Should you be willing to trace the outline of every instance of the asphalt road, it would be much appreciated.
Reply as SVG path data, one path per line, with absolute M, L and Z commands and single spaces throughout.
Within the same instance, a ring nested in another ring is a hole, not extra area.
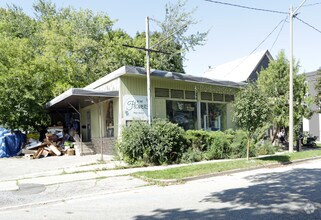
M 39 205 L 22 209 L 4 211 L 0 212 L 0 219 L 107 219 L 256 219 L 321 219 L 321 160 L 315 160 L 299 164 L 267 169 L 263 169 L 238 173 L 227 176 L 221 176 L 194 181 L 179 185 L 165 186 L 144 186 L 126 191 L 113 193 L 86 198 L 71 200 L 55 204 Z

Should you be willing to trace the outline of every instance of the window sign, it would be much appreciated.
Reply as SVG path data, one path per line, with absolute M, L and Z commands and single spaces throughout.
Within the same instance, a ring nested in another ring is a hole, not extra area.
M 140 96 L 124 95 L 123 98 L 123 111 L 124 119 L 127 120 L 148 120 L 148 107 L 147 96 Z

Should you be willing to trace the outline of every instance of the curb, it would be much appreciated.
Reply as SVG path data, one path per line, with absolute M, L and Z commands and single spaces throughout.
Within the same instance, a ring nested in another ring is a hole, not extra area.
M 167 185 L 176 184 L 184 182 L 188 182 L 191 181 L 204 179 L 219 176 L 229 175 L 231 174 L 249 171 L 261 169 L 266 168 L 276 168 L 278 167 L 290 165 L 302 163 L 308 161 L 316 160 L 321 159 L 321 155 L 316 157 L 308 158 L 291 161 L 287 162 L 279 163 L 273 163 L 265 165 L 261 165 L 259 166 L 241 169 L 236 169 L 225 171 L 207 174 L 191 177 L 184 178 L 180 179 L 149 179 L 150 181 L 159 182 Z
M 237 173 L 266 168 L 273 168 L 290 165 L 302 163 L 307 161 L 311 161 L 321 159 L 321 155 L 316 157 L 303 159 L 292 161 L 291 161 L 284 163 L 276 163 L 254 167 L 242 169 L 234 169 L 232 170 L 203 175 L 185 178 L 181 179 L 165 180 L 158 179 L 158 180 L 152 179 L 150 180 L 156 182 L 160 182 L 166 185 L 177 184 L 191 181 L 209 178 L 217 176 L 221 176 L 226 175 Z M 18 209 L 31 207 L 39 205 L 43 205 L 52 204 L 68 201 L 72 200 L 76 200 L 98 196 L 103 196 L 115 193 L 118 193 L 127 192 L 137 188 L 129 188 L 131 189 L 126 189 L 110 191 L 105 193 L 97 193 L 89 194 L 78 196 L 71 197 L 60 199 L 37 202 L 13 206 L 4 207 L 0 208 L 0 212 L 4 211 L 8 211 Z

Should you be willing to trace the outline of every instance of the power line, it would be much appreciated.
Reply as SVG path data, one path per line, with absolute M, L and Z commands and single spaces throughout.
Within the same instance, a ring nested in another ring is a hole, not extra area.
M 252 7 L 241 5 L 234 4 L 230 3 L 223 2 L 211 0 L 205 0 L 205 1 L 217 4 L 226 5 L 230 6 L 237 7 L 245 9 L 260 11 L 273 13 L 284 14 L 288 14 L 288 12 L 285 12 L 273 10 L 258 8 Z
M 256 51 L 270 36 L 279 26 L 282 22 L 285 22 L 283 21 L 287 19 L 282 19 L 277 25 L 276 27 L 275 25 L 275 27 L 266 37 L 254 50 L 250 53 L 250 55 Z
M 272 50 L 280 35 L 280 33 L 281 33 L 286 22 L 288 15 L 284 20 L 279 32 L 278 32 L 277 36 L 270 49 L 271 52 Z
M 295 18 L 302 22 L 304 24 L 315 30 L 320 33 L 321 33 L 321 31 L 308 23 L 304 21 L 296 16 L 295 17 Z
M 317 2 L 319 3 L 313 3 L 304 5 L 301 7 L 307 7 L 311 6 L 320 5 L 321 3 L 321 2 Z
M 158 50 L 148 49 L 144 47 L 139 47 L 131 45 L 123 44 L 122 45 L 122 46 L 130 48 L 138 49 L 139 50 L 153 52 L 157 53 L 170 54 L 169 52 L 160 51 Z
M 283 21 L 287 19 L 285 18 L 286 19 L 282 19 L 274 28 L 264 39 L 254 50 L 252 50 L 250 54 L 246 57 L 237 65 L 229 72 L 223 77 L 225 77 L 229 75 L 233 71 L 243 63 L 259 48 L 270 36 L 279 26 L 282 22 L 285 22 Z

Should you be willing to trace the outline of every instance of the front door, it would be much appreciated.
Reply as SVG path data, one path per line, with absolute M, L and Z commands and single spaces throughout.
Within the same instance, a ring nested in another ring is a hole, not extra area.
M 87 111 L 86 116 L 86 137 L 87 141 L 91 141 L 91 115 L 90 111 Z

